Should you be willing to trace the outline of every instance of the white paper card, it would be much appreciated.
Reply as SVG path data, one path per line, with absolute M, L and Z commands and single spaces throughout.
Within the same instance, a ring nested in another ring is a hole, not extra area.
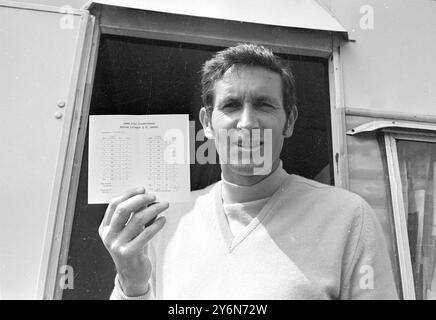
M 120 195 L 131 188 L 144 186 L 147 192 L 156 195 L 157 201 L 180 202 L 188 202 L 190 194 L 189 127 L 189 115 L 97 115 L 89 117 L 89 155 L 88 178 L 88 204 L 108 203 L 111 199 Z

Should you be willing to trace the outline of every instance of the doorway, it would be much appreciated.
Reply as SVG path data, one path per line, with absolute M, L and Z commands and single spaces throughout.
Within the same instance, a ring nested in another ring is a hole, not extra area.
M 202 64 L 222 47 L 217 47 L 176 42 L 117 36 L 102 34 L 100 41 L 89 115 L 120 114 L 189 114 L 189 121 L 195 121 L 195 131 L 200 130 L 201 126 L 198 118 L 201 102 L 200 72 Z M 281 54 L 280 56 L 288 63 L 295 76 L 297 85 L 297 101 L 299 113 L 293 136 L 285 141 L 281 157 L 284 170 L 333 185 L 332 164 L 330 105 L 328 75 L 328 64 L 326 59 Z M 88 140 L 86 137 L 84 147 L 74 217 L 68 253 L 68 264 L 75 270 L 74 290 L 64 290 L 62 299 L 107 299 L 112 291 L 115 272 L 113 263 L 98 235 L 98 227 L 105 213 L 106 205 L 90 205 L 87 200 L 88 172 Z M 207 164 L 201 165 L 193 163 L 191 167 L 191 190 L 200 189 L 220 179 L 220 165 Z

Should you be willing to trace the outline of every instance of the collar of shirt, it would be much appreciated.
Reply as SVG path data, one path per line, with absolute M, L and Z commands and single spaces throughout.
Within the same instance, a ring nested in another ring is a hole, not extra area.
M 242 186 L 228 182 L 224 178 L 221 174 L 222 182 L 222 197 L 224 204 L 242 203 L 254 201 L 271 197 L 278 189 L 281 185 L 287 176 L 287 174 L 282 165 L 282 161 L 281 160 L 276 170 L 267 177 L 259 182 L 253 185 L 249 186 Z

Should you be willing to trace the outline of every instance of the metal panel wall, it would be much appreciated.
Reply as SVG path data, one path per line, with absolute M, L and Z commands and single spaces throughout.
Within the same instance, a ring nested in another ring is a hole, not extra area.
M 68 15 L 46 8 L 40 10 L 34 7 L 22 8 L 14 8 L 5 3 L 0 3 L 0 20 L 2 24 L 0 34 L 0 111 L 2 122 L 0 129 L 0 146 L 2 153 L 0 160 L 0 199 L 2 206 L 0 213 L 0 299 L 27 299 L 40 298 L 37 292 L 42 263 L 50 244 L 45 242 L 53 231 L 48 228 L 50 212 L 56 213 L 55 199 L 59 191 L 59 168 L 63 168 L 58 162 L 66 148 L 61 144 L 65 139 L 65 129 L 71 121 L 74 96 L 75 92 L 71 92 L 73 70 L 81 19 L 79 15 Z
M 341 55 L 343 71 L 344 85 L 345 107 L 350 108 L 357 108 L 387 112 L 395 112 L 410 113 L 422 115 L 436 115 L 436 65 L 435 61 L 436 53 L 436 1 L 426 0 L 384 0 L 321 0 L 334 14 L 349 32 L 349 37 L 355 42 L 348 42 L 341 47 Z

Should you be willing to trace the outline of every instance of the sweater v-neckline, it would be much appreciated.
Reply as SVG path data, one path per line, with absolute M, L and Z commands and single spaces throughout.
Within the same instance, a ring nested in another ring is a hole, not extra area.
M 270 198 L 260 211 L 240 233 L 234 236 L 232 233 L 228 222 L 227 222 L 222 202 L 222 181 L 220 181 L 215 185 L 214 196 L 214 213 L 216 221 L 218 225 L 219 233 L 223 240 L 228 253 L 230 253 L 249 236 L 252 231 L 264 220 L 267 215 L 273 212 L 273 208 L 277 203 L 276 198 L 282 193 L 285 188 L 283 188 L 288 179 L 284 179 L 284 180 L 279 188 Z

